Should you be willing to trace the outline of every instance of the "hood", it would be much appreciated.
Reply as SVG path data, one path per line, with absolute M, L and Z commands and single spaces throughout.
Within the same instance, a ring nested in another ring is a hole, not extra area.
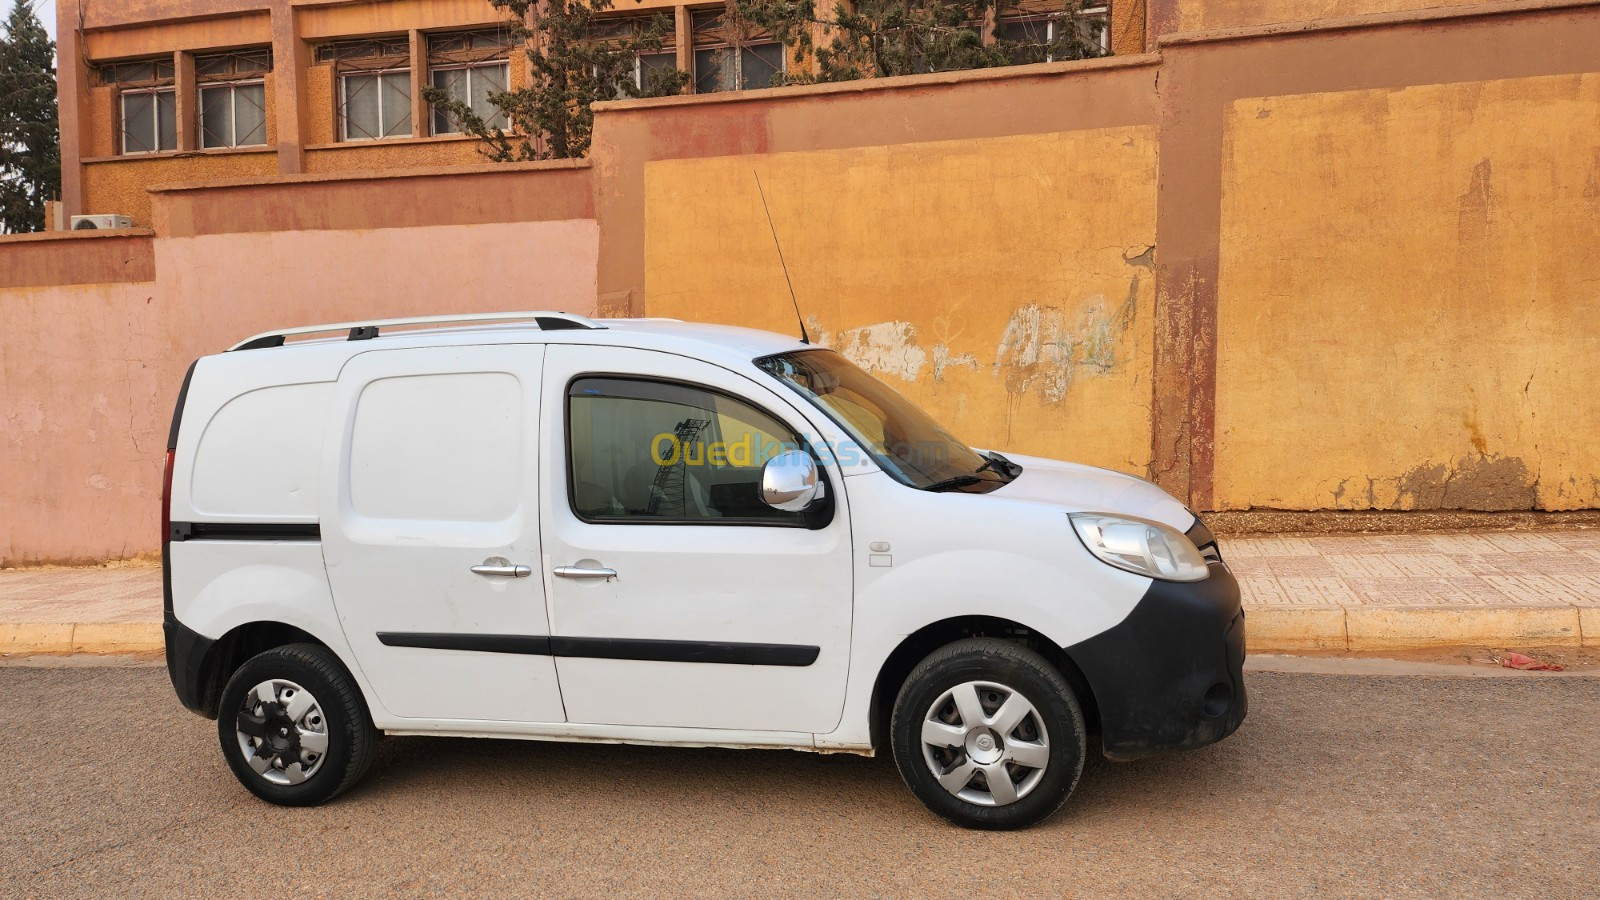
M 1101 468 L 1048 459 L 1001 452 L 1004 456 L 1023 467 L 1023 473 L 1012 482 L 990 493 L 992 497 L 1046 504 L 1071 512 L 1097 512 L 1126 515 L 1162 523 L 1183 532 L 1191 527 L 1196 519 L 1182 503 L 1159 487 L 1143 479 Z

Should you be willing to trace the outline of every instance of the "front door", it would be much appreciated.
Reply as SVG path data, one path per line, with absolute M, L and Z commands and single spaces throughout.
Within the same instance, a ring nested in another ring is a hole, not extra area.
M 325 459 L 321 522 L 326 568 L 346 638 L 384 708 L 398 717 L 506 722 L 560 722 L 564 719 L 553 661 L 548 654 L 549 629 L 539 562 L 539 505 L 534 494 L 539 465 L 540 345 L 507 345 L 385 350 L 356 355 L 343 369 L 337 387 L 337 422 L 330 430 Z
M 852 604 L 851 539 L 842 479 L 831 463 L 824 467 L 828 497 L 819 512 L 783 513 L 761 504 L 758 491 L 762 460 L 815 432 L 791 402 L 752 380 L 705 362 L 668 353 L 609 347 L 552 345 L 547 349 L 544 402 L 544 567 L 550 594 L 552 642 L 569 722 L 810 733 L 831 732 L 840 718 L 847 675 Z

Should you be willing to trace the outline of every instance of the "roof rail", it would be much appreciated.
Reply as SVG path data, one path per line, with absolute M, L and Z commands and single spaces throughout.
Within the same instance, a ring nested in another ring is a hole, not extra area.
M 377 337 L 381 327 L 436 325 L 459 323 L 534 321 L 541 330 L 601 330 L 607 327 L 586 317 L 557 311 L 525 311 L 517 312 L 443 315 L 384 319 L 317 325 L 278 330 L 256 335 L 229 348 L 229 352 L 282 346 L 289 336 L 348 331 L 350 340 L 365 340 Z

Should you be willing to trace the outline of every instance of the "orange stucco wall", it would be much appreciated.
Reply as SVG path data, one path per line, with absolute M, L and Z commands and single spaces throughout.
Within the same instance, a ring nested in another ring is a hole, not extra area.
M 349 172 L 417 167 L 459 166 L 479 164 L 487 162 L 481 151 L 482 143 L 470 138 L 449 137 L 420 140 L 351 142 L 307 150 L 306 170 L 313 173 L 336 172 Z
M 496 24 L 505 21 L 505 13 L 496 9 L 486 0 L 388 0 L 384 2 L 340 3 L 302 7 L 298 12 L 299 26 L 302 36 L 307 39 L 326 39 L 334 37 L 368 35 L 404 32 L 410 29 L 432 29 L 466 27 L 478 24 Z
M 271 26 L 269 14 L 263 10 L 255 12 L 243 12 L 224 17 L 174 21 L 159 21 L 146 25 L 85 33 L 84 47 L 90 59 L 105 60 L 168 54 L 178 51 L 190 51 L 267 44 L 271 42 Z
M 277 157 L 272 151 L 210 152 L 183 155 L 167 154 L 108 158 L 87 163 L 84 168 L 85 209 L 88 213 L 128 215 L 137 226 L 147 226 L 152 222 L 148 187 L 164 184 L 270 175 L 278 171 Z
M 0 241 L 0 472 L 22 474 L 0 485 L 0 561 L 91 560 L 152 550 L 160 434 L 182 366 L 194 356 L 274 325 L 419 311 L 545 306 L 670 315 L 789 329 L 787 294 L 753 184 L 759 170 L 805 311 L 825 337 L 934 409 L 969 439 L 1147 472 L 1196 508 L 1563 509 L 1600 506 L 1598 301 L 1595 123 L 1600 117 L 1600 1 L 1542 8 L 1514 7 L 1175 38 L 1149 56 L 724 95 L 604 104 L 597 113 L 593 164 L 483 165 L 462 140 L 310 150 L 309 167 L 366 170 L 369 175 L 276 176 L 241 184 L 161 189 L 147 203 L 154 236 Z M 136 166 L 205 165 L 208 156 L 89 163 L 90 178 L 130 177 Z M 415 152 L 434 153 L 448 168 L 399 174 Z

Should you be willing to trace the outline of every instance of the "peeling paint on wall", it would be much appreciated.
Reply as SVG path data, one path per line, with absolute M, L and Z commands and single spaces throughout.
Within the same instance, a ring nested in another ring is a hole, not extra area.
M 1069 325 L 1064 312 L 1059 308 L 1034 305 L 1022 307 L 1013 314 L 998 345 L 993 366 L 996 374 L 1004 374 L 1007 392 L 1013 395 L 1025 394 L 1037 388 L 1046 400 L 1052 403 L 1060 403 L 1077 374 L 1106 375 L 1116 370 L 1116 340 L 1131 325 L 1136 311 L 1137 275 L 1128 298 L 1115 310 L 1108 310 L 1104 295 L 1096 295 L 1082 312 L 1075 326 Z
M 916 382 L 928 359 L 928 352 L 917 346 L 917 329 L 912 323 L 901 321 L 884 322 L 846 330 L 833 335 L 814 317 L 808 321 L 808 329 L 815 336 L 818 343 L 835 349 L 867 371 L 894 376 L 909 382 Z
M 875 374 L 893 376 L 909 383 L 918 381 L 931 356 L 933 381 L 943 381 L 946 371 L 953 367 L 977 371 L 987 368 L 993 376 L 1003 378 L 1007 393 L 1014 397 L 1036 392 L 1048 403 L 1061 403 L 1076 377 L 1112 374 L 1117 366 L 1116 347 L 1118 338 L 1131 326 L 1136 312 L 1138 276 L 1134 276 L 1127 299 L 1116 310 L 1108 310 L 1104 295 L 1094 295 L 1073 324 L 1060 307 L 1030 304 L 1017 309 L 1007 322 L 991 363 L 981 363 L 972 352 L 955 353 L 942 343 L 927 351 L 919 346 L 916 326 L 909 322 L 891 321 L 832 332 L 815 316 L 807 318 L 807 329 L 819 345 L 833 348 L 864 369 Z
M 1537 479 L 1521 457 L 1463 456 L 1452 463 L 1418 466 L 1405 473 L 1398 482 L 1400 508 L 1425 509 L 1517 510 L 1535 508 L 1537 504 Z

